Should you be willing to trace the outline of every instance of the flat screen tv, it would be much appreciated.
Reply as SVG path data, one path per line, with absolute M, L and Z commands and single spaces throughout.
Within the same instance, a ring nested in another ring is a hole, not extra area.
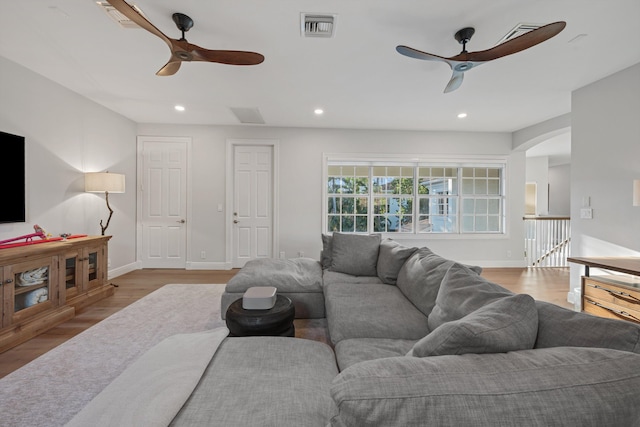
M 0 132 L 0 157 L 2 160 L 2 167 L 0 176 L 2 176 L 1 187 L 1 192 L 3 201 L 0 207 L 0 223 L 14 223 L 26 221 L 25 180 L 25 138 L 21 136 Z

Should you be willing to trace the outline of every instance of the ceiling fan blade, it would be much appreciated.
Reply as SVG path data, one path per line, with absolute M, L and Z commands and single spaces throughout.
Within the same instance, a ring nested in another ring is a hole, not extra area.
M 448 93 L 453 91 L 459 88 L 463 81 L 464 77 L 464 72 L 460 72 L 454 70 L 451 78 L 444 91 L 444 93 Z
M 420 51 L 410 47 L 402 45 L 396 46 L 396 51 L 401 54 L 405 56 L 417 59 L 426 60 L 449 62 L 449 59 L 444 57 Z
M 264 56 L 258 53 L 245 51 L 217 50 L 211 50 L 203 49 L 194 51 L 194 60 L 198 60 L 234 65 L 256 65 L 262 63 L 264 60 Z
M 161 76 L 170 76 L 175 74 L 179 69 L 181 65 L 182 61 L 178 59 L 174 59 L 173 55 L 172 57 L 161 69 L 156 72 L 156 75 Z
M 245 51 L 225 50 L 209 50 L 183 40 L 173 40 L 174 47 L 172 50 L 179 56 L 182 56 L 177 51 L 183 51 L 189 53 L 192 57 L 188 60 L 197 61 L 202 61 L 220 63 L 232 65 L 256 65 L 264 62 L 264 56 L 258 53 Z
M 462 61 L 474 61 L 481 62 L 493 60 L 525 50 L 549 39 L 560 33 L 566 27 L 566 22 L 560 21 L 543 26 L 510 40 L 500 44 L 494 47 L 483 51 L 471 52 L 464 52 L 456 56 L 448 59 Z
M 144 17 L 133 7 L 123 0 L 107 0 L 111 5 L 121 13 L 134 22 L 142 28 L 159 37 L 169 45 L 169 47 L 172 47 L 171 39 L 167 36 Z

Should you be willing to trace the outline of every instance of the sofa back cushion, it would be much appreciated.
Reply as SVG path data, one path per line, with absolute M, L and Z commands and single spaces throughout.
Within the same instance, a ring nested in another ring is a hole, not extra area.
M 331 270 L 356 276 L 377 276 L 377 263 L 381 238 L 379 234 L 364 235 L 358 234 L 346 234 L 334 232 L 332 238 L 332 249 Z
M 323 248 L 321 252 L 321 264 L 323 269 L 328 269 L 331 267 L 332 259 L 332 235 L 322 234 L 322 240 Z
M 431 312 L 435 304 L 437 295 L 442 281 L 447 271 L 456 262 L 444 258 L 434 253 L 426 247 L 423 247 L 414 252 L 407 260 L 398 273 L 397 286 L 410 301 L 424 314 L 428 316 Z M 481 271 L 481 267 L 470 267 L 478 275 Z
M 407 247 L 396 242 L 390 239 L 385 239 L 380 244 L 380 248 L 377 263 L 377 274 L 383 283 L 395 285 L 397 282 L 398 273 L 408 258 L 419 249 L 415 247 Z
M 640 356 L 632 353 L 606 349 L 566 347 L 479 355 L 473 354 L 419 358 L 413 357 L 390 357 L 358 363 L 342 371 L 332 382 L 331 393 L 339 412 L 332 420 L 332 426 L 464 426 L 484 427 L 505 426 L 638 426 L 638 391 L 640 387 Z
M 640 354 L 640 325 L 626 321 L 596 317 L 582 312 L 577 312 L 549 303 L 541 301 L 536 301 L 539 320 L 538 334 L 535 348 L 542 348 L 566 346 L 607 348 L 632 352 Z
M 531 296 L 524 294 L 518 294 L 496 300 L 478 309 L 458 320 L 442 324 L 415 344 L 409 355 L 420 357 L 473 353 L 477 354 L 486 353 L 500 353 L 519 350 L 532 349 L 535 343 L 538 327 L 538 314 L 535 301 Z
M 435 301 L 435 305 L 428 318 L 429 330 L 433 331 L 442 324 L 460 319 L 478 309 L 498 299 L 513 295 L 511 291 L 489 281 L 462 264 L 454 263 L 447 271 L 443 279 Z

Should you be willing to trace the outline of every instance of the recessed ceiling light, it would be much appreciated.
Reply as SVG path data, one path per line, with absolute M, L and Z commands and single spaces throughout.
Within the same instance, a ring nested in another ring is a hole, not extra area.
M 314 111 L 315 114 L 318 115 L 322 115 L 324 112 L 324 110 L 320 108 L 316 108 Z
M 174 108 L 177 111 L 185 111 L 185 107 L 181 105 L 175 105 Z
M 461 119 L 463 118 L 466 118 L 467 117 L 467 113 L 460 113 L 456 116 Z

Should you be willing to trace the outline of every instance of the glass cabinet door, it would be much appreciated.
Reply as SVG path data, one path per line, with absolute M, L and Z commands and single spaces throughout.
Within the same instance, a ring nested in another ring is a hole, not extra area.
M 65 285 L 65 296 L 66 300 L 75 296 L 81 291 L 82 278 L 81 257 L 79 252 L 72 252 L 64 256 L 63 273 L 63 282 Z
M 12 292 L 6 292 L 10 290 L 10 284 L 6 282 L 9 280 L 5 275 L 5 271 L 10 271 L 0 266 L 0 328 L 4 328 L 5 326 L 9 326 L 10 322 L 8 318 L 5 322 L 5 318 L 9 317 L 4 312 L 4 304 L 5 292 L 10 293 Z
M 104 256 L 103 252 L 104 248 L 99 246 L 97 247 L 90 247 L 85 250 L 84 255 L 87 281 L 89 289 L 101 286 L 102 282 L 101 280 L 103 258 Z
M 9 279 L 5 281 L 5 286 L 9 286 L 13 288 L 13 311 L 12 321 L 16 321 L 26 316 L 51 308 L 57 300 L 57 293 L 52 295 L 52 289 L 56 289 L 51 285 L 56 281 L 57 267 L 57 256 L 20 264 L 15 264 L 8 267 L 10 270 Z M 7 307 L 5 304 L 5 311 Z

